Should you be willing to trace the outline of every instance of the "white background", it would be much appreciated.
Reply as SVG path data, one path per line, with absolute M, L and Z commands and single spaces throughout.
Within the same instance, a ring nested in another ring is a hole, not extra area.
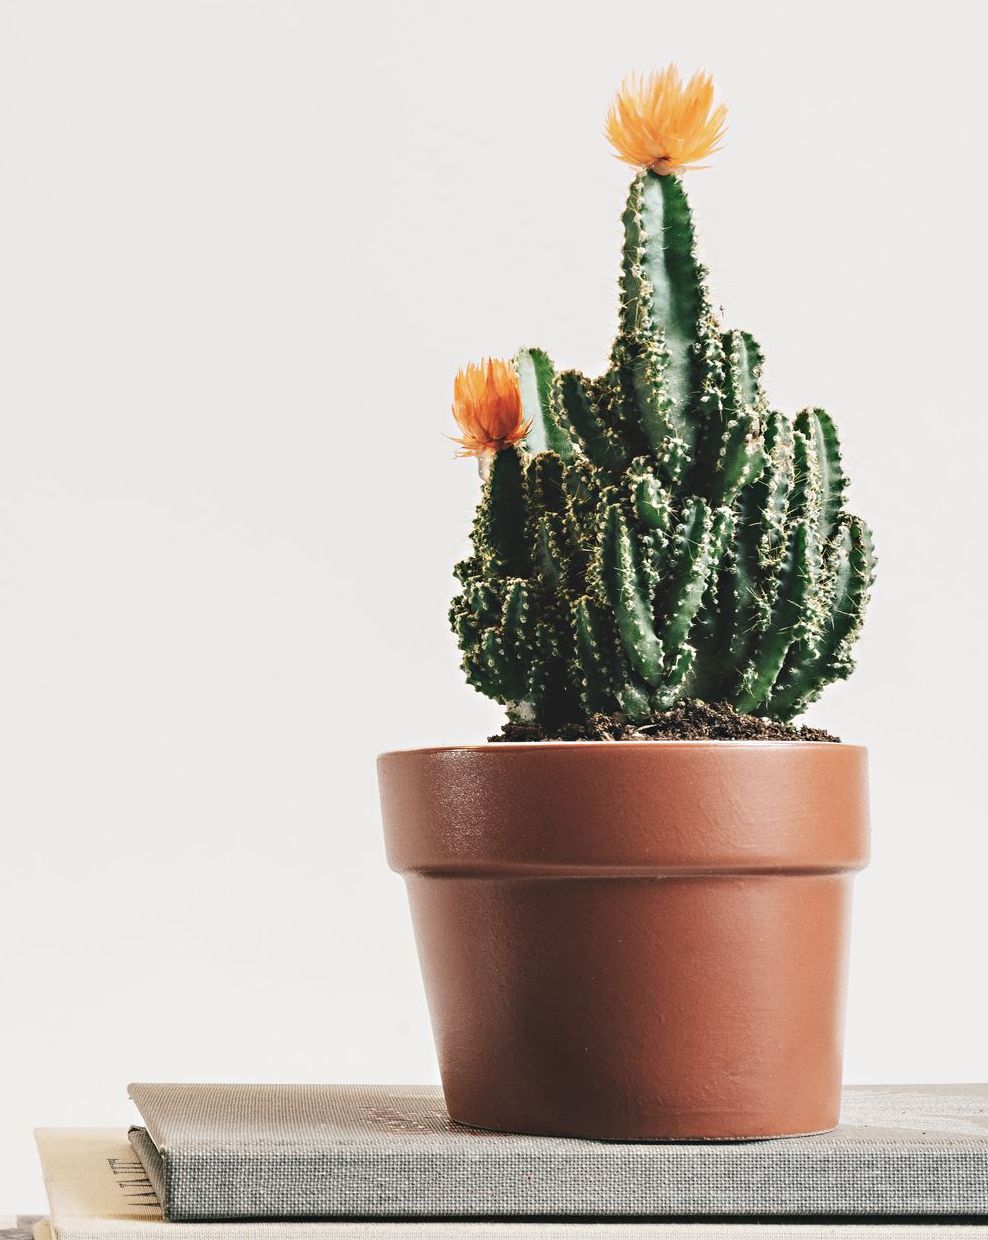
M 830 690 L 811 718 L 873 749 L 874 859 L 859 884 L 847 1055 L 850 1081 L 967 1080 L 987 1077 L 984 994 L 985 497 L 983 40 L 966 5 L 786 4 L 299 2 L 295 0 L 4 0 L 0 5 L 0 965 L 0 1211 L 43 1207 L 31 1127 L 126 1123 L 128 1079 L 435 1080 L 434 1060 L 400 880 L 385 869 L 372 759 L 384 747 L 483 739 L 500 713 L 463 684 L 444 616 L 478 488 L 472 463 L 452 460 L 448 407 L 452 372 L 466 360 L 539 342 L 562 364 L 599 370 L 615 326 L 619 217 L 628 176 L 601 137 L 603 113 L 622 74 L 676 61 L 712 70 L 732 113 L 727 148 L 688 181 L 718 302 L 766 347 L 769 396 L 783 410 L 824 404 L 843 430 L 854 505 L 876 528 L 881 577 L 853 682 Z

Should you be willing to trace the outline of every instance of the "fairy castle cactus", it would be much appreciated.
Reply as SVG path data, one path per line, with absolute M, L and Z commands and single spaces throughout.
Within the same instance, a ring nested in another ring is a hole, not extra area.
M 762 354 L 750 334 L 720 326 L 696 252 L 693 220 L 679 171 L 717 148 L 724 130 L 725 109 L 714 106 L 711 80 L 698 74 L 684 86 L 672 68 L 624 86 L 608 118 L 608 134 L 620 157 L 638 168 L 625 208 L 619 329 L 605 374 L 592 379 L 574 370 L 558 372 L 542 349 L 523 349 L 511 363 L 492 361 L 469 367 L 457 377 L 453 410 L 462 432 L 461 452 L 479 457 L 484 488 L 472 532 L 472 554 L 455 568 L 462 589 L 450 608 L 467 676 L 473 686 L 506 706 L 510 720 L 554 728 L 598 713 L 639 724 L 688 697 L 731 704 L 741 711 L 784 721 L 798 715 L 828 683 L 847 676 L 873 576 L 873 550 L 868 526 L 845 510 L 845 479 L 836 430 L 825 411 L 807 408 L 793 419 L 770 409 L 761 382 Z

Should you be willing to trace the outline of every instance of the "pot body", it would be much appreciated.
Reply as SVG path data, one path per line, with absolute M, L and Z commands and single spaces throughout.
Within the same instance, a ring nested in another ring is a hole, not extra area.
M 805 1134 L 836 1125 L 840 1099 L 845 984 L 852 876 L 867 860 L 867 752 L 860 747 L 821 743 L 721 742 L 570 742 L 402 751 L 381 755 L 378 766 L 389 863 L 405 876 L 449 1114 L 462 1124 L 505 1131 L 611 1139 L 736 1139 Z

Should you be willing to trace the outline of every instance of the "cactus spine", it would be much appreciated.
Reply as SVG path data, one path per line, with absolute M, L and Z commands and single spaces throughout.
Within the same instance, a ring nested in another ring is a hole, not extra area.
M 874 559 L 869 529 L 844 509 L 846 485 L 835 426 L 821 409 L 804 410 L 794 420 L 769 409 L 761 383 L 762 353 L 750 335 L 722 329 L 711 308 L 704 269 L 697 260 L 692 214 L 679 176 L 646 170 L 633 180 L 624 214 L 620 323 L 606 372 L 594 379 L 571 369 L 558 374 L 544 351 L 524 348 L 514 360 L 527 436 L 494 454 L 472 532 L 472 554 L 455 569 L 461 588 L 450 613 L 470 683 L 506 706 L 510 720 L 540 722 L 547 730 L 598 713 L 640 723 L 688 696 L 731 703 L 743 711 L 787 721 L 801 712 L 833 680 L 848 676 L 873 576 Z

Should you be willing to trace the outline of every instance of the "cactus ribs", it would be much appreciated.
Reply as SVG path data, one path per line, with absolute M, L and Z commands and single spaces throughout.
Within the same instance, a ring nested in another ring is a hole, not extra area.
M 593 379 L 571 369 L 558 374 L 544 350 L 524 349 L 515 360 L 518 389 L 508 434 L 478 442 L 484 485 L 472 532 L 472 554 L 455 568 L 462 589 L 449 613 L 469 683 L 505 706 L 510 723 L 555 736 L 604 715 L 616 730 L 650 724 L 686 699 L 728 703 L 739 713 L 785 722 L 800 714 L 830 682 L 848 676 L 873 577 L 872 539 L 865 523 L 845 509 L 845 477 L 834 423 L 822 409 L 806 409 L 793 419 L 770 408 L 761 381 L 762 353 L 749 333 L 722 328 L 711 304 L 705 270 L 697 258 L 693 220 L 681 177 L 649 166 L 633 180 L 625 209 L 619 328 L 605 373 Z M 483 426 L 485 410 L 473 410 L 468 425 Z M 641 132 L 662 133 L 660 118 Z M 628 106 L 646 106 L 647 92 Z

